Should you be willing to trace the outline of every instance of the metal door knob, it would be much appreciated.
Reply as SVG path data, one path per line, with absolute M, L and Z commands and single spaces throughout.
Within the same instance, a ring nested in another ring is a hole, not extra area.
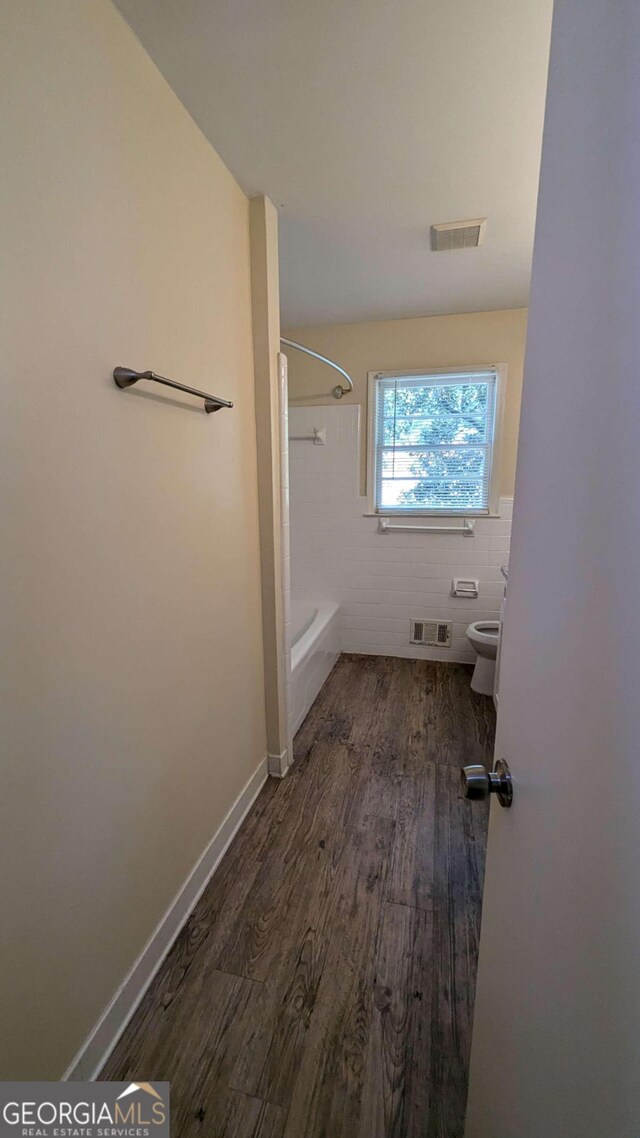
M 511 774 L 508 765 L 504 759 L 498 759 L 492 772 L 488 771 L 484 765 L 479 764 L 466 766 L 461 771 L 461 781 L 465 797 L 472 800 L 485 800 L 492 794 L 496 794 L 500 805 L 504 807 L 510 807 L 513 800 L 513 790 Z

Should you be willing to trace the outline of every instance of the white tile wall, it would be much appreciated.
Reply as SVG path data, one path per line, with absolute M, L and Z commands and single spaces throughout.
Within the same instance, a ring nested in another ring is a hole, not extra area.
M 331 599 L 341 603 L 342 651 L 455 661 L 473 661 L 475 657 L 465 637 L 465 629 L 471 621 L 497 619 L 503 588 L 500 566 L 508 563 L 512 499 L 501 498 L 499 518 L 476 518 L 475 537 L 416 534 L 377 534 L 377 518 L 364 516 L 368 505 L 359 490 L 360 407 L 335 405 L 289 409 L 289 435 L 310 434 L 314 427 L 327 429 L 326 446 L 291 440 L 289 446 L 290 470 L 290 523 L 292 596 L 301 599 Z M 411 618 L 445 619 L 454 623 L 451 649 L 425 648 L 409 644 L 409 623 Z M 476 599 L 450 597 L 451 586 L 454 576 L 479 577 L 481 595 Z

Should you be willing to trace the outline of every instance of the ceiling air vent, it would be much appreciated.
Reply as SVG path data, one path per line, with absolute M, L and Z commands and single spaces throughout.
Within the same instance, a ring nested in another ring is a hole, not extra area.
M 424 645 L 447 648 L 451 646 L 451 623 L 444 621 L 429 621 L 412 618 L 410 624 L 410 643 Z
M 484 243 L 486 234 L 487 218 L 482 218 L 473 220 L 436 224 L 431 226 L 431 251 L 450 251 L 464 249 L 475 248 Z

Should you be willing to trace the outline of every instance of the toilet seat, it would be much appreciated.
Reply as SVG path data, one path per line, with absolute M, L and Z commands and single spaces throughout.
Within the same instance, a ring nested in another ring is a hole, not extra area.
M 484 621 L 469 625 L 466 633 L 469 639 L 478 643 L 494 646 L 498 638 L 500 626 L 498 621 Z

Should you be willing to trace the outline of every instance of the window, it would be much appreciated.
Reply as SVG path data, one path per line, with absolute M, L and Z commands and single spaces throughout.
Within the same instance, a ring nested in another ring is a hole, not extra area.
M 497 368 L 470 368 L 454 372 L 435 373 L 378 373 L 370 376 L 370 454 L 369 483 L 371 508 L 379 513 L 482 514 L 496 508 L 492 498 L 492 475 L 494 468 L 499 372 Z

